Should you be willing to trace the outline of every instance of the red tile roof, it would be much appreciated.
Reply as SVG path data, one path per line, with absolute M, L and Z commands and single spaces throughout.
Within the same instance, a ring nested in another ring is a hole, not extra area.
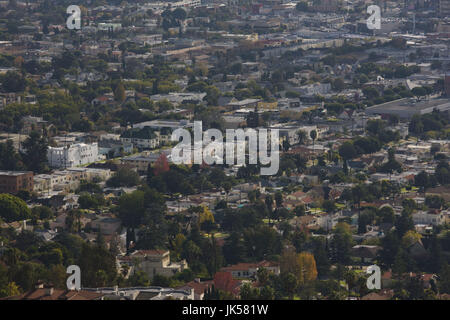
M 229 272 L 217 272 L 214 277 L 214 285 L 217 289 L 221 290 L 237 295 L 239 294 L 239 288 L 242 282 L 238 280 L 233 279 L 231 273 Z
M 3 298 L 6 300 L 96 300 L 100 299 L 104 294 L 90 291 L 77 291 L 73 290 L 73 291 L 57 289 L 38 288 L 24 293 L 18 296 Z
M 209 281 L 205 281 L 201 282 L 193 281 L 187 283 L 183 286 L 181 287 L 189 287 L 194 289 L 195 294 L 200 295 L 202 294 L 209 288 L 213 285 L 213 281 L 211 280 Z

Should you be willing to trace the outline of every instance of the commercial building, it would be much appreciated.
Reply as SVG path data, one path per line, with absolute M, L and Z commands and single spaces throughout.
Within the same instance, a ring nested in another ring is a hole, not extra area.
M 444 112 L 450 110 L 450 99 L 433 99 L 418 101 L 414 98 L 404 98 L 370 107 L 365 109 L 366 115 L 396 115 L 403 119 L 411 119 L 414 114 L 424 114 L 431 113 L 435 109 Z
M 20 190 L 33 191 L 33 172 L 29 171 L 0 171 L 0 193 L 9 193 L 14 194 L 20 191 Z

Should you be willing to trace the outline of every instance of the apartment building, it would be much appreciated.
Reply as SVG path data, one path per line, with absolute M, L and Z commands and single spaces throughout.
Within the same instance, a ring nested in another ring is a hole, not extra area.
M 120 139 L 122 143 L 131 143 L 135 147 L 139 149 L 153 149 L 158 148 L 160 144 L 159 135 L 156 134 L 154 130 L 149 127 L 145 127 L 141 129 L 135 129 L 124 132 L 121 136 Z
M 131 259 L 135 271 L 145 271 L 151 280 L 156 274 L 167 276 L 172 276 L 178 272 L 180 272 L 187 268 L 188 268 L 187 261 L 183 260 L 177 263 L 171 262 L 170 259 L 170 252 L 167 250 L 139 250 L 127 257 L 124 257 Z
M 63 147 L 49 147 L 47 151 L 47 157 L 50 167 L 59 168 L 68 168 L 86 164 L 94 162 L 100 160 L 97 143 L 88 144 L 82 143 L 77 143 L 69 146 Z
M 20 191 L 20 190 L 33 191 L 33 172 L 29 171 L 25 172 L 26 171 L 0 171 L 0 193 L 9 193 L 14 194 Z

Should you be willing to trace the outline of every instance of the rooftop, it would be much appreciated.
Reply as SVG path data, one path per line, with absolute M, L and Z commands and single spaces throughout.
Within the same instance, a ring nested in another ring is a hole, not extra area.
M 402 118 L 411 118 L 415 114 L 422 114 L 431 113 L 435 109 L 442 111 L 450 110 L 450 99 L 434 99 L 419 101 L 413 98 L 405 98 L 369 107 L 366 109 L 366 113 L 370 115 L 379 114 L 396 114 Z

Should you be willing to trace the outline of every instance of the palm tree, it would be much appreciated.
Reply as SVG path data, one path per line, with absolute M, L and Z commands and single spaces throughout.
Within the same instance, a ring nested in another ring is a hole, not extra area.
M 310 133 L 310 137 L 313 141 L 313 153 L 314 151 L 315 140 L 317 137 L 317 132 L 316 130 L 312 130 Z
M 306 137 L 306 132 L 302 130 L 299 130 L 297 133 L 298 139 L 298 143 L 300 144 L 304 144 L 306 140 L 307 136 Z

